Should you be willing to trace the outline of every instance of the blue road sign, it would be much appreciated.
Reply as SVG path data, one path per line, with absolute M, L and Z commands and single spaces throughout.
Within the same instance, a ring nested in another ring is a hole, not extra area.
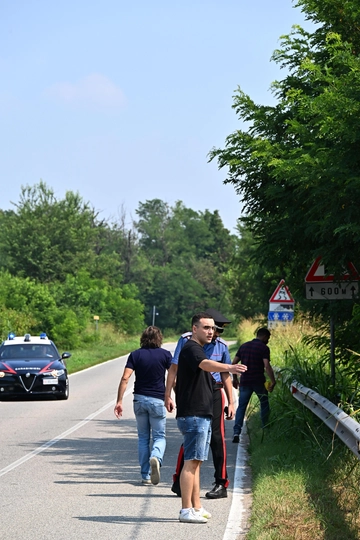
M 289 322 L 293 320 L 294 318 L 294 311 L 287 310 L 285 311 L 269 311 L 268 314 L 268 320 L 270 321 Z

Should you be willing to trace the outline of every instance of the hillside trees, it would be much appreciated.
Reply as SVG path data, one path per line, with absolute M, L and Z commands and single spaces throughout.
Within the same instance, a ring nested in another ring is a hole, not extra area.
M 139 275 L 134 277 L 140 292 L 140 296 L 146 307 L 147 320 L 151 323 L 151 307 L 156 306 L 159 315 L 156 321 L 162 328 L 171 328 L 177 331 L 187 330 L 192 315 L 197 311 L 212 306 L 225 312 L 230 310 L 229 296 L 224 286 L 223 271 L 229 265 L 234 245 L 234 236 L 225 228 L 217 211 L 213 213 L 207 210 L 199 212 L 186 208 L 180 200 L 172 207 L 157 198 L 140 204 L 137 210 L 138 220 L 134 223 L 139 236 L 139 256 L 142 260 L 141 266 L 143 278 L 139 279 Z
M 64 199 L 58 200 L 51 189 L 47 187 L 45 183 L 41 182 L 33 187 L 23 187 L 19 202 L 15 205 L 16 211 L 9 212 L 3 222 L 1 237 L 2 250 L 9 270 L 18 276 L 29 277 L 44 282 L 55 280 L 63 281 L 68 273 L 75 274 L 79 268 L 85 265 L 91 266 L 94 258 L 94 247 L 96 236 L 96 213 L 79 195 L 72 192 L 67 192 Z
M 20 199 L 13 210 L 0 213 L 0 258 L 2 271 L 0 275 L 1 292 L 0 303 L 3 313 L 0 329 L 3 335 L 12 330 L 36 333 L 45 331 L 60 343 L 73 347 L 80 343 L 85 329 L 95 314 L 100 316 L 101 320 L 112 324 L 123 332 L 132 333 L 140 332 L 143 326 L 143 306 L 138 297 L 138 291 L 135 285 L 124 284 L 122 273 L 126 268 L 120 255 L 127 243 L 120 228 L 111 228 L 107 222 L 99 219 L 95 210 L 77 194 L 68 191 L 63 199 L 57 199 L 52 190 L 44 182 L 34 186 L 22 188 Z
M 186 207 L 179 201 L 172 207 L 159 199 L 141 202 L 137 211 L 138 221 L 127 227 L 125 212 L 116 223 L 100 219 L 97 212 L 77 194 L 68 191 L 62 200 L 43 181 L 36 185 L 22 188 L 19 201 L 11 211 L 0 211 L 0 305 L 3 315 L 0 321 L 0 330 L 3 335 L 12 330 L 35 333 L 45 331 L 64 346 L 73 347 L 80 343 L 85 330 L 97 314 L 102 322 L 112 324 L 119 332 L 132 334 L 140 332 L 145 324 L 151 324 L 154 304 L 159 314 L 155 322 L 164 330 L 182 331 L 187 329 L 192 315 L 197 310 L 212 306 L 229 313 L 231 304 L 223 278 L 231 259 L 235 238 L 224 226 L 217 211 L 197 212 Z
M 249 229 L 239 224 L 238 227 L 238 236 L 236 236 L 235 245 L 230 261 L 224 274 L 224 285 L 227 291 L 231 305 L 232 312 L 237 314 L 239 318 L 251 318 L 255 316 L 266 316 L 269 308 L 269 299 L 279 280 L 280 273 L 271 273 L 264 264 L 260 264 L 257 259 L 257 246 Z

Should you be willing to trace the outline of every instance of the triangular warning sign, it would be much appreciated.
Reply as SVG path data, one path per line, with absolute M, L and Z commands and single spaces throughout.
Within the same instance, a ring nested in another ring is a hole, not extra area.
M 326 275 L 324 265 L 321 264 L 322 257 L 319 255 L 313 263 L 308 272 L 305 278 L 305 283 L 326 282 L 334 282 L 334 275 L 332 274 Z M 347 263 L 348 269 L 349 270 L 345 270 L 341 276 L 340 281 L 357 281 L 360 279 L 359 274 L 356 269 L 352 262 Z
M 285 280 L 283 278 L 279 283 L 271 297 L 269 302 L 272 303 L 280 303 L 284 304 L 289 303 L 293 304 L 294 300 L 288 288 L 285 284 Z

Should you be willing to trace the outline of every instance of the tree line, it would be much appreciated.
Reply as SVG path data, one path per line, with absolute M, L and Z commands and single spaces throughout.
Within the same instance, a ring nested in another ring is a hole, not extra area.
M 12 210 L 0 211 L 0 330 L 3 336 L 10 331 L 37 333 L 44 330 L 56 341 L 69 347 L 79 347 L 86 337 L 85 331 L 95 316 L 99 316 L 101 323 L 107 323 L 123 334 L 136 334 L 152 321 L 152 308 L 156 306 L 156 324 L 166 332 L 182 332 L 188 329 L 192 313 L 210 306 L 229 314 L 237 315 L 231 297 L 232 291 L 227 285 L 231 280 L 230 269 L 239 245 L 239 236 L 230 233 L 224 226 L 218 211 L 198 212 L 186 207 L 180 200 L 172 207 L 158 198 L 139 203 L 135 218 L 128 227 L 125 210 L 116 221 L 101 219 L 97 211 L 77 193 L 68 191 L 63 198 L 57 198 L 51 188 L 42 181 L 36 185 L 22 187 L 19 199 Z

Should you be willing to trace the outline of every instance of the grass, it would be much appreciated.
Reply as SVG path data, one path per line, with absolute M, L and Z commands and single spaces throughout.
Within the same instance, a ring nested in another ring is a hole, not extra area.
M 248 414 L 249 452 L 253 483 L 253 500 L 250 531 L 245 537 L 249 540 L 360 540 L 360 462 L 335 435 L 314 415 L 292 397 L 287 385 L 281 379 L 270 396 L 271 414 L 270 424 L 265 430 L 261 429 L 256 395 L 249 404 Z M 313 331 L 308 325 L 293 325 L 274 330 L 269 344 L 271 350 L 272 364 L 280 369 L 280 374 L 289 370 L 293 359 L 297 359 L 297 368 L 299 376 L 303 365 L 305 378 L 313 366 L 319 379 L 319 387 L 328 376 L 326 367 L 316 371 L 317 363 L 324 360 L 321 352 L 303 344 L 302 337 Z M 239 329 L 240 342 L 252 339 L 257 325 L 251 321 L 245 321 Z
M 126 336 L 116 333 L 111 326 L 102 325 L 101 329 L 99 329 L 95 335 L 93 331 L 88 333 L 85 337 L 88 343 L 81 348 L 70 351 L 72 355 L 66 362 L 68 371 L 70 374 L 90 367 L 106 361 L 115 358 L 125 355 L 140 347 L 140 336 Z M 167 336 L 164 342 L 172 342 L 178 340 L 178 336 Z
M 251 528 L 246 540 L 284 540 L 288 539 L 315 540 L 354 540 L 360 538 L 360 501 L 359 497 L 360 469 L 358 459 L 308 410 L 304 411 L 296 401 L 288 403 L 286 408 L 283 400 L 277 398 L 276 390 L 271 398 L 272 415 L 270 427 L 263 431 L 260 425 L 257 407 L 253 405 L 252 415 L 248 422 L 250 463 L 253 477 L 253 503 L 251 519 Z

